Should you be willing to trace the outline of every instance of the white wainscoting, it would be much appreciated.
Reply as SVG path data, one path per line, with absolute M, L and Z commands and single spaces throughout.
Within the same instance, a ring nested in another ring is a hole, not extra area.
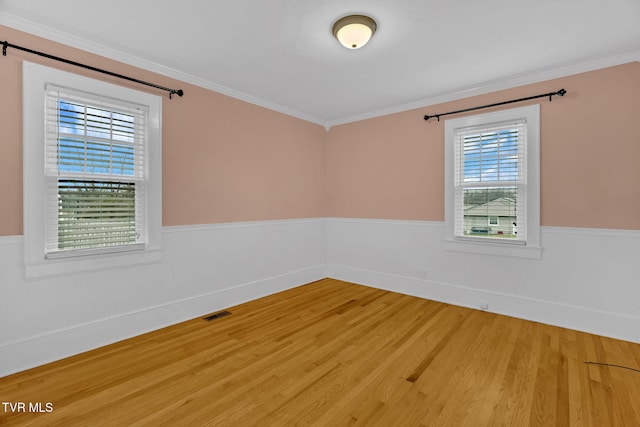
M 541 229 L 542 256 L 541 260 L 452 252 L 444 249 L 444 222 L 435 222 L 327 218 L 326 252 L 328 276 L 369 286 L 478 309 L 488 304 L 488 311 L 640 343 L 640 231 L 545 227 Z
M 23 241 L 21 236 L 0 237 L 0 377 L 111 343 L 326 277 L 326 265 L 324 249 L 325 219 L 298 219 L 164 228 L 162 262 L 152 264 L 35 280 L 24 280 Z
M 627 340 L 640 343 L 640 231 L 542 227 L 542 260 L 461 253 L 443 250 L 444 224 L 440 222 L 319 218 L 177 227 L 165 227 L 163 231 L 163 257 L 160 263 L 45 279 L 25 280 L 22 252 L 22 236 L 0 237 L 0 377 L 78 353 L 326 277 L 331 277 L 393 291 L 478 309 L 487 303 L 489 311 Z

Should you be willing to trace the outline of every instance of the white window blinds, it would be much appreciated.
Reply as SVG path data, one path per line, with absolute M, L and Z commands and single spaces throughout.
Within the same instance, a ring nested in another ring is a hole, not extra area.
M 45 230 L 45 250 L 47 257 L 63 256 L 67 253 L 81 251 L 93 252 L 143 248 L 146 241 L 145 225 L 146 157 L 146 136 L 148 108 L 51 85 L 46 86 L 45 123 L 45 175 L 46 183 Z
M 454 231 L 456 237 L 491 238 L 522 242 L 526 241 L 526 163 L 525 159 L 527 135 L 526 119 L 520 120 L 459 128 L 454 131 L 454 158 L 455 216 Z

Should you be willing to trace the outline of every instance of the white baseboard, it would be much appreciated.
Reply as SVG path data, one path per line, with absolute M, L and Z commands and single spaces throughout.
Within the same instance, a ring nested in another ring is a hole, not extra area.
M 198 317 L 252 300 L 321 279 L 327 277 L 324 264 L 313 267 L 255 281 L 228 288 L 119 315 L 55 331 L 0 345 L 0 377 L 41 365 L 174 324 Z
M 481 304 L 486 304 L 490 307 L 486 311 L 537 322 L 619 339 L 633 342 L 640 343 L 640 318 L 633 317 L 547 301 L 437 282 L 429 280 L 333 264 L 326 267 L 328 277 L 385 290 L 479 310 Z

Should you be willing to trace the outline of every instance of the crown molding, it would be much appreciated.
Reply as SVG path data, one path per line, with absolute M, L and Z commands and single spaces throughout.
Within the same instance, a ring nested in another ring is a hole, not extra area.
M 636 61 L 640 62 L 640 50 L 631 51 L 561 66 L 529 72 L 445 93 L 408 103 L 333 120 L 325 120 L 291 108 L 247 94 L 202 78 L 161 65 L 75 36 L 71 34 L 4 12 L 0 10 L 0 24 L 21 31 L 75 48 L 93 53 L 98 55 L 200 87 L 255 105 L 306 121 L 323 126 L 327 132 L 334 126 L 427 107 L 443 103 L 540 82 Z
M 324 124 L 327 130 L 334 126 L 383 116 L 427 107 L 443 103 L 527 85 L 614 66 L 636 61 L 640 62 L 640 50 L 631 51 L 562 66 L 529 72 L 489 82 L 476 86 L 469 87 L 409 103 L 369 112 L 327 122 Z
M 327 125 L 325 121 L 319 118 L 291 108 L 256 97 L 190 74 L 150 61 L 123 52 L 73 35 L 5 12 L 0 11 L 0 24 L 24 32 L 62 44 L 98 55 L 129 65 L 133 66 L 216 92 L 239 100 L 323 126 Z

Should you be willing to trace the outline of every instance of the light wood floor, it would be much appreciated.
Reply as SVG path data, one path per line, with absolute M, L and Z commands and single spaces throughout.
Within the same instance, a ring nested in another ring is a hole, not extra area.
M 582 426 L 640 426 L 640 371 L 583 363 L 588 360 L 640 368 L 640 345 L 416 298 L 328 279 L 230 308 L 232 315 L 209 322 L 196 319 L 8 377 L 0 379 L 0 402 L 52 402 L 54 412 L 11 414 L 0 409 L 0 425 L 85 426 L 101 425 L 236 426 L 300 425 L 459 426 Z

